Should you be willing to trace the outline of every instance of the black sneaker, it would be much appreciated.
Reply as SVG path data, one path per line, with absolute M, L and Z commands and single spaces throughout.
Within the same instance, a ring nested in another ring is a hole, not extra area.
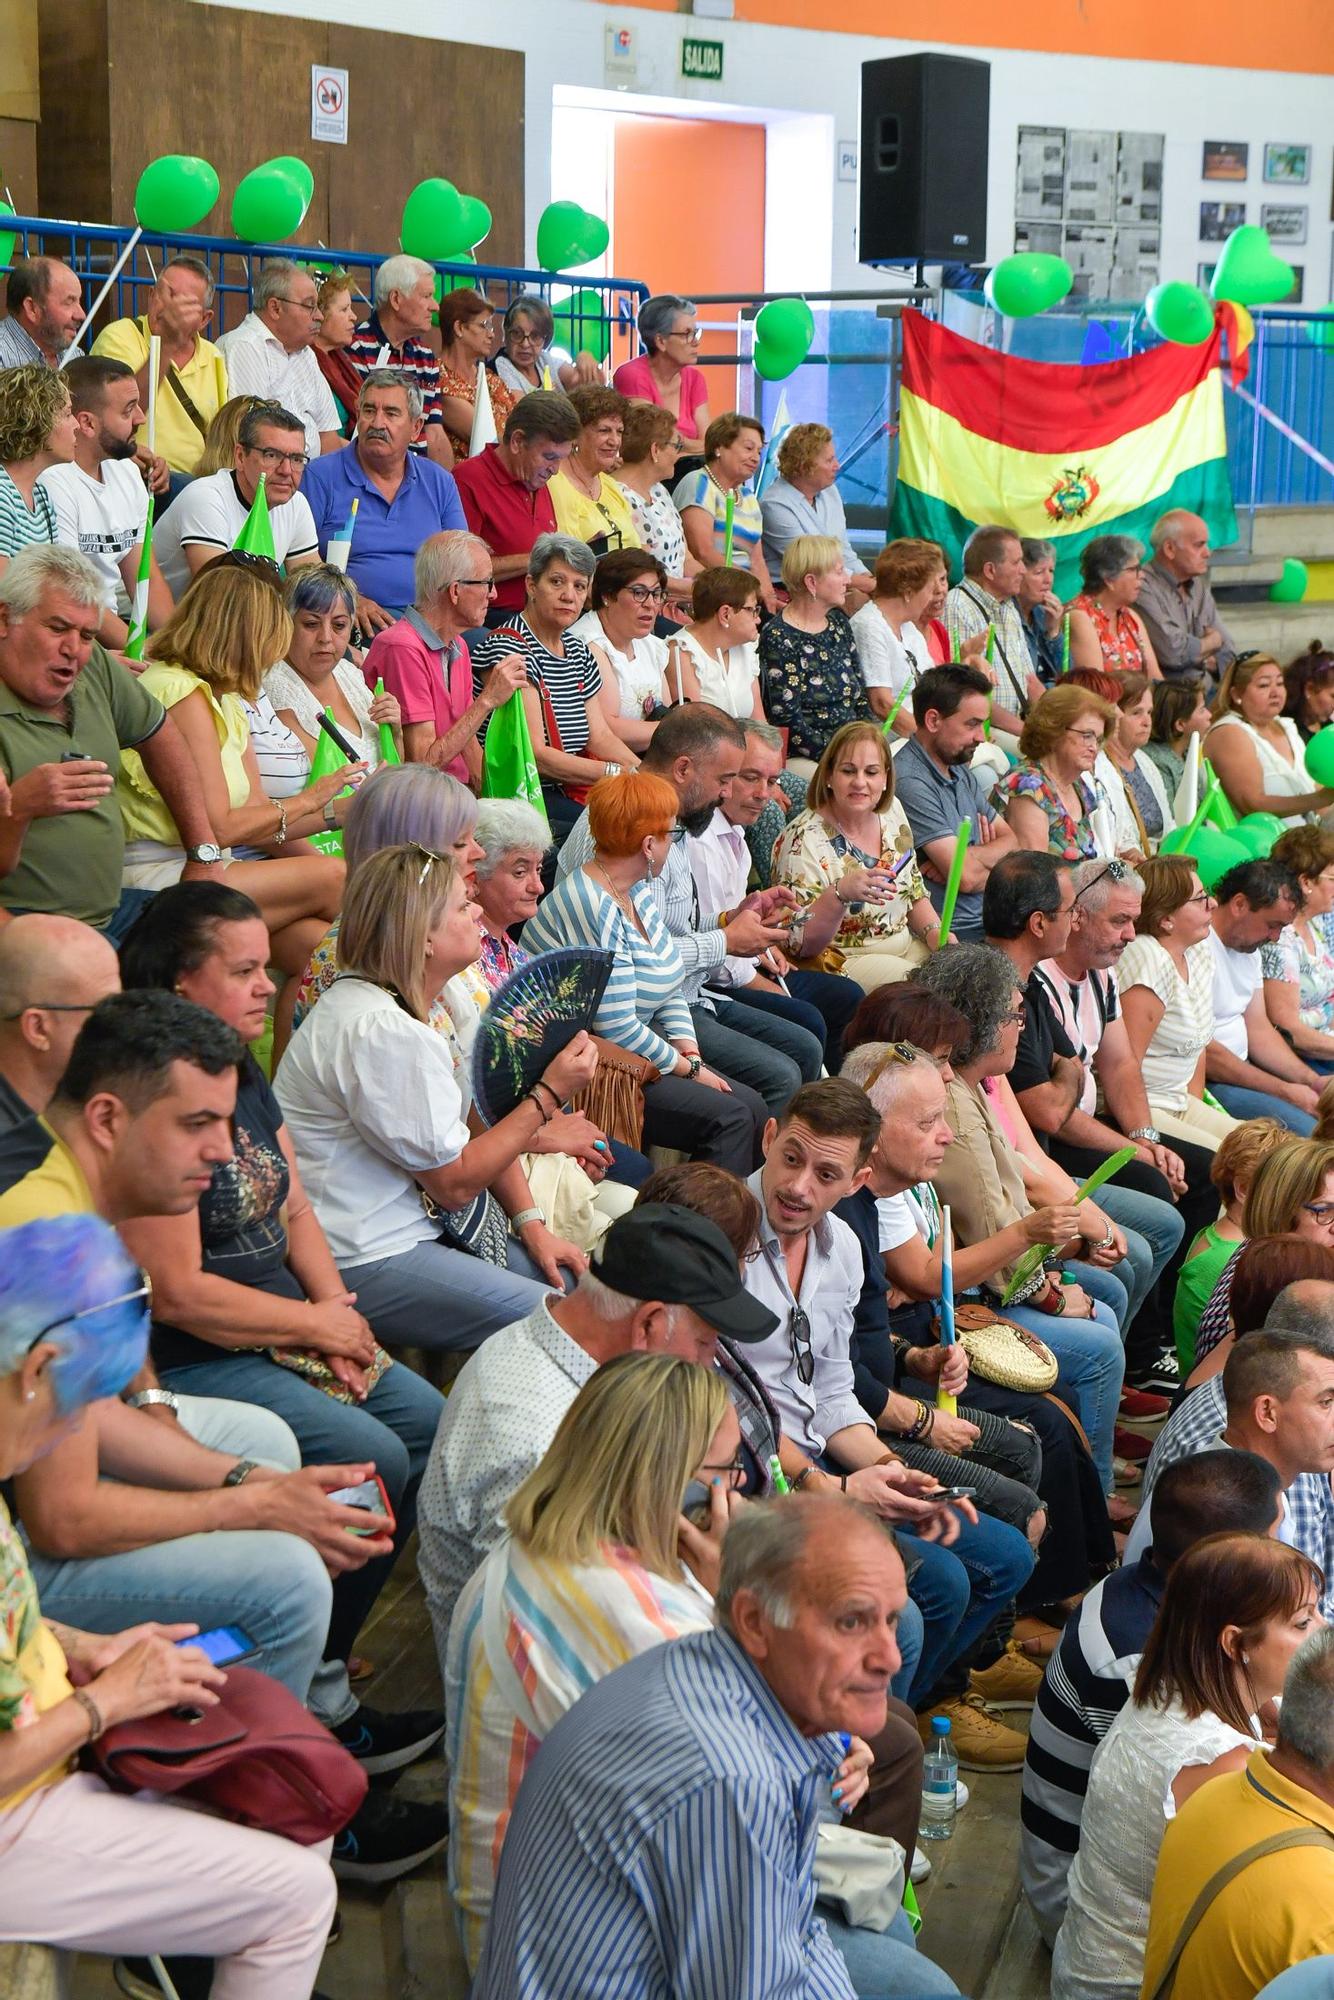
M 1173 1397 L 1180 1390 L 1182 1380 L 1178 1355 L 1174 1349 L 1168 1349 L 1159 1354 L 1152 1362 L 1142 1369 L 1134 1371 L 1132 1379 L 1134 1387 L 1146 1392 Z
M 195 1957 L 168 1957 L 161 1960 L 180 2000 L 207 2000 L 213 1983 L 214 1963 L 211 1959 Z M 147 1957 L 116 1958 L 112 1971 L 118 1989 L 131 2000 L 163 2000 L 164 1989 L 158 1981 Z
M 412 1711 L 395 1714 L 384 1713 L 362 1704 L 346 1722 L 337 1726 L 331 1733 L 358 1760 L 370 1776 L 401 1770 L 421 1758 L 439 1742 L 444 1733 L 445 1717 L 440 1711 Z
M 445 1806 L 399 1799 L 391 1793 L 371 1791 L 350 1824 L 336 1837 L 331 1858 L 334 1873 L 340 1880 L 376 1884 L 393 1881 L 413 1870 L 445 1848 L 448 1837 L 448 1814 Z

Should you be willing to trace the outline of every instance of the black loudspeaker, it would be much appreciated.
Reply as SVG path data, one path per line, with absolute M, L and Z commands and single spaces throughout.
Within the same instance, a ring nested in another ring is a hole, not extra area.
M 985 61 L 925 51 L 919 54 L 867 62 L 862 64 L 858 256 L 861 263 L 980 262 L 985 256 L 989 129 L 990 65 Z

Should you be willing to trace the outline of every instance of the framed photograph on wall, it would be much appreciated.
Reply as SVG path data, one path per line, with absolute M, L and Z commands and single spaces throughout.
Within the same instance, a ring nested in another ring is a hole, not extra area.
M 1198 262 L 1197 267 L 1197 278 L 1196 282 L 1200 289 L 1207 292 L 1211 285 L 1217 266 L 1215 262 Z
M 1221 181 L 1244 182 L 1248 174 L 1249 145 L 1245 142 L 1204 141 L 1201 176 L 1205 181 Z
M 1260 225 L 1267 230 L 1274 244 L 1302 245 L 1307 242 L 1308 210 L 1303 206 L 1265 203 L 1260 206 Z
M 1242 202 L 1201 202 L 1200 207 L 1199 237 L 1203 242 L 1220 243 L 1226 240 L 1233 230 L 1243 225 L 1246 219 L 1246 204 Z
M 1280 142 L 1266 144 L 1264 149 L 1263 178 L 1266 183 L 1277 184 L 1307 185 L 1310 180 L 1312 148 L 1308 145 L 1295 145 Z

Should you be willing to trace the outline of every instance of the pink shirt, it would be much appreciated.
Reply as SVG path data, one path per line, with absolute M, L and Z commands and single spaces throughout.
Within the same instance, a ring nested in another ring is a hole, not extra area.
M 471 659 L 466 643 L 459 639 L 451 650 L 425 623 L 412 606 L 400 620 L 375 636 L 366 654 L 362 669 L 368 685 L 373 689 L 378 678 L 383 678 L 386 690 L 398 699 L 404 725 L 431 721 L 437 738 L 456 725 L 473 700 Z M 468 783 L 468 767 L 461 753 L 442 767 L 461 782 Z
M 682 368 L 679 413 L 680 433 L 690 442 L 702 442 L 696 419 L 697 410 L 708 401 L 709 389 L 703 370 L 688 364 Z M 662 399 L 647 356 L 642 356 L 618 366 L 613 375 L 613 387 L 624 396 L 650 401 L 660 406 Z

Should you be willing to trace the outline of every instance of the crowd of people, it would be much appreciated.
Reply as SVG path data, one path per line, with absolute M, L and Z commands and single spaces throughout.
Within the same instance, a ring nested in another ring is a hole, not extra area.
M 615 371 L 557 348 L 545 300 L 447 292 L 432 344 L 433 267 L 406 255 L 382 263 L 363 319 L 348 279 L 275 258 L 256 272 L 252 312 L 213 344 L 209 269 L 186 254 L 164 264 L 141 318 L 111 322 L 72 360 L 80 281 L 48 258 L 14 267 L 0 348 L 0 1941 L 112 1954 L 123 1991 L 150 1995 L 163 1957 L 183 1999 L 308 2000 L 345 1882 L 445 1867 L 477 2000 L 674 1991 L 916 1999 L 959 1992 L 898 1905 L 932 1865 L 918 1843 L 925 1748 L 947 1731 L 964 1772 L 1015 1774 L 1013 1836 L 1060 2000 L 1248 1999 L 1334 1946 L 1334 1494 L 1334 794 L 1306 772 L 1304 745 L 1334 710 L 1334 654 L 1237 654 L 1212 599 L 1205 523 L 1173 510 L 1149 538 L 1094 537 L 1069 605 L 1054 594 L 1055 547 L 982 523 L 959 549 L 898 539 L 864 562 L 848 539 L 831 431 L 797 423 L 758 494 L 762 425 L 710 404 L 693 303 L 667 294 L 643 306 L 640 357 Z M 362 1768 L 362 1803 L 311 1846 L 147 1792 L 116 1793 L 84 1752 L 115 1725 L 228 1703 L 227 1676 L 193 1640 L 221 1629 Z M 442 1695 L 409 1714 L 363 1701 L 357 1639 L 391 1574 L 417 1561 Z M 1284 822 L 1271 851 L 1204 883 L 1191 854 L 1166 851 L 1199 737 L 1231 806 Z M 499 1107 L 478 1052 L 537 1034 L 511 987 L 554 953 L 601 967 L 596 994 Z M 502 707 L 527 720 L 537 785 L 496 797 L 487 734 Z M 849 1900 L 839 1846 L 880 1840 L 877 1913 Z M 401 1799 L 384 1780 L 444 1749 L 436 1799 Z M 146 649 L 126 655 L 153 497 Z M 143 431 L 151 353 L 161 352 L 154 449 Z M 498 440 L 466 455 L 484 387 Z M 273 558 L 241 532 L 266 506 Z

